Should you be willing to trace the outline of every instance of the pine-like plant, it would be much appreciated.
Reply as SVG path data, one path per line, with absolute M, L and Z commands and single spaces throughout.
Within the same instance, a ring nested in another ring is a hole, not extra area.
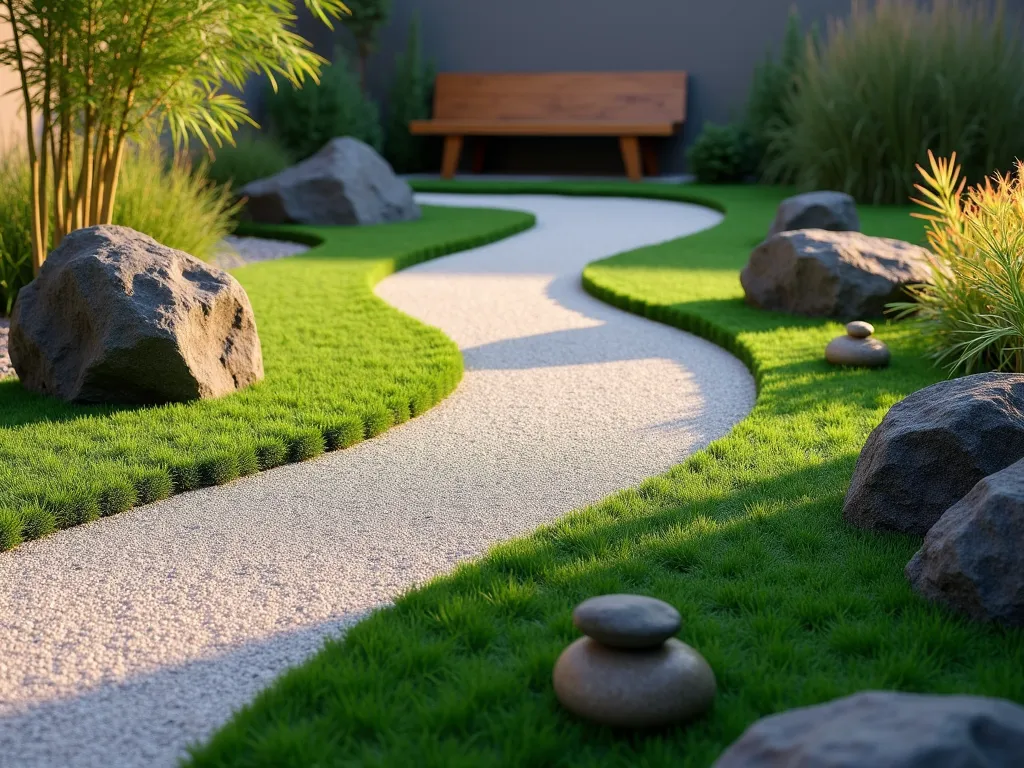
M 338 46 L 334 52 L 334 61 L 323 69 L 319 84 L 300 87 L 285 86 L 275 91 L 269 91 L 265 102 L 273 135 L 287 153 L 298 162 L 318 152 L 332 138 L 346 136 L 357 138 L 380 152 L 383 140 L 378 108 L 360 88 L 345 52 Z
M 379 32 L 389 20 L 391 11 L 391 0 L 350 0 L 347 4 L 350 12 L 342 22 L 350 30 L 356 43 L 359 86 L 366 93 L 367 61 L 376 48 Z
M 785 131 L 788 125 L 786 105 L 797 87 L 798 78 L 804 63 L 806 44 L 798 9 L 794 6 L 789 14 L 781 55 L 777 60 L 770 51 L 755 69 L 747 103 L 745 124 L 750 143 L 750 151 L 759 171 L 770 162 L 768 155 L 773 135 Z
M 396 56 L 396 69 L 390 92 L 384 147 L 385 156 L 397 172 L 404 173 L 419 171 L 425 166 L 426 138 L 412 135 L 409 130 L 409 121 L 429 118 L 431 110 L 431 100 L 434 77 L 433 67 L 423 62 L 418 16 L 414 15 L 410 23 L 405 52 Z

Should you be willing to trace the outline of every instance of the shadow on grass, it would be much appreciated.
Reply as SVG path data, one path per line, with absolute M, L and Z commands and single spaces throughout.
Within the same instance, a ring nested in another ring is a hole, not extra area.
M 734 462 L 715 460 L 710 449 L 663 475 L 569 515 L 529 536 L 499 545 L 488 556 L 399 599 L 395 607 L 371 616 L 307 664 L 291 672 L 196 753 L 195 766 L 264 765 L 300 746 L 308 764 L 354 761 L 373 753 L 376 765 L 397 765 L 416 748 L 424 766 L 553 764 L 618 766 L 635 765 L 706 766 L 756 718 L 871 688 L 926 692 L 959 691 L 1024 699 L 1024 687 L 1017 666 L 1024 657 L 1024 633 L 973 624 L 916 598 L 901 574 L 920 541 L 912 537 L 880 536 L 846 526 L 839 513 L 855 450 L 777 476 L 744 477 Z M 571 623 L 571 607 L 589 596 L 624 592 L 654 595 L 675 605 L 683 616 L 682 639 L 700 650 L 714 668 L 720 687 L 714 711 L 687 728 L 628 735 L 580 721 L 558 706 L 549 681 L 556 656 L 579 635 Z M 732 490 L 712 492 L 728 477 Z M 531 734 L 511 745 L 510 734 Z
M 0 428 L 9 428 L 44 422 L 69 422 L 81 419 L 109 416 L 122 412 L 142 410 L 149 406 L 84 405 L 68 403 L 55 398 L 42 395 L 26 390 L 16 378 L 0 381 Z

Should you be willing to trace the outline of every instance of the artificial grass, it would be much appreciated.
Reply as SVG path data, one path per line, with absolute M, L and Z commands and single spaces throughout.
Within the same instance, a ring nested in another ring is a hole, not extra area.
M 903 567 L 921 542 L 909 537 L 873 534 L 848 527 L 841 519 L 841 503 L 859 450 L 888 407 L 909 393 L 940 379 L 910 327 L 886 324 L 877 333 L 893 348 L 893 366 L 884 370 L 835 369 L 822 361 L 823 346 L 842 329 L 835 323 L 756 311 L 742 303 L 737 270 L 766 231 L 782 192 L 773 189 L 605 185 L 431 184 L 430 190 L 630 195 L 703 200 L 727 211 L 724 224 L 697 235 L 596 262 L 584 272 L 586 289 L 619 306 L 698 333 L 734 350 L 754 369 L 760 386 L 756 408 L 731 433 L 668 472 L 490 551 L 488 555 L 399 598 L 281 678 L 204 745 L 195 747 L 188 764 L 197 768 L 319 766 L 595 766 L 707 766 L 752 722 L 763 715 L 872 688 L 993 695 L 1024 702 L 1024 633 L 971 623 L 916 597 L 903 577 Z M 609 592 L 635 592 L 661 597 L 678 607 L 685 618 L 681 638 L 703 652 L 718 676 L 719 692 L 713 712 L 690 727 L 626 734 L 580 721 L 559 708 L 551 688 L 551 670 L 559 652 L 576 637 L 569 612 L 586 597 Z M 922 230 L 904 209 L 863 208 L 860 213 L 866 232 L 919 240 Z
M 301 256 L 246 266 L 235 271 L 253 305 L 264 356 L 265 380 L 227 398 L 147 408 L 126 408 L 72 405 L 25 391 L 16 380 L 0 381 L 0 551 L 39 536 L 193 488 L 227 482 L 286 462 L 303 460 L 371 437 L 428 409 L 452 391 L 462 376 L 462 360 L 456 345 L 443 334 L 395 310 L 373 294 L 371 285 L 393 271 L 416 262 L 490 242 L 532 226 L 533 217 L 522 212 L 424 207 L 421 221 L 353 228 L 270 227 L 250 228 L 250 233 L 303 241 L 316 246 Z

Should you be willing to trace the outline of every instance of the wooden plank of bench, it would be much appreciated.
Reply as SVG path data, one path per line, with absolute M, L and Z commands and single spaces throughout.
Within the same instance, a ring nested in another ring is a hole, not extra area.
M 578 122 L 600 120 L 627 123 L 683 123 L 686 116 L 686 73 L 678 71 L 656 71 L 652 72 L 564 72 L 542 73 L 440 73 L 436 80 L 433 117 L 437 119 L 495 121 Z
M 557 122 L 541 121 L 513 121 L 443 120 L 419 120 L 410 122 L 410 133 L 420 135 L 506 136 L 652 136 L 671 136 L 680 126 L 669 122 L 653 123 L 623 122 L 594 120 L 588 121 Z
M 669 136 L 675 133 L 686 119 L 686 72 L 572 72 L 566 73 L 441 73 L 436 80 L 433 119 L 410 122 L 411 134 L 445 136 L 442 175 L 450 179 L 457 170 L 464 137 L 511 136 L 604 136 L 617 137 L 628 176 L 635 179 L 656 171 L 655 155 L 645 138 Z M 473 166 L 479 170 L 481 156 L 479 152 Z

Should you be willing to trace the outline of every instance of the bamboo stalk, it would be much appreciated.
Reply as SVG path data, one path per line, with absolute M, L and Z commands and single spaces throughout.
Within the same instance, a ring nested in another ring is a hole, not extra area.
M 105 191 L 102 208 L 97 223 L 104 224 L 112 224 L 113 206 L 118 184 L 120 170 L 123 160 L 125 149 L 126 141 L 123 137 L 115 148 L 113 156 L 107 165 L 104 177 Z
M 48 143 L 52 148 L 53 138 L 53 127 L 51 123 L 52 89 L 52 75 L 53 67 L 51 51 L 53 31 L 48 20 L 45 24 L 45 33 L 46 45 L 44 49 L 45 69 L 42 98 L 42 132 L 40 138 L 41 148 L 38 200 L 39 236 L 43 251 L 47 249 L 49 241 L 49 229 L 50 217 L 48 199 L 49 176 L 51 153 L 48 149 Z
M 40 213 L 37 207 L 39 180 L 39 171 L 33 124 L 33 111 L 21 45 L 19 27 L 12 0 L 5 0 L 12 30 L 24 103 L 26 123 L 26 137 L 28 148 L 31 177 L 31 187 L 30 192 L 33 203 L 31 230 L 32 259 L 34 274 L 38 273 L 45 255 L 40 236 Z

